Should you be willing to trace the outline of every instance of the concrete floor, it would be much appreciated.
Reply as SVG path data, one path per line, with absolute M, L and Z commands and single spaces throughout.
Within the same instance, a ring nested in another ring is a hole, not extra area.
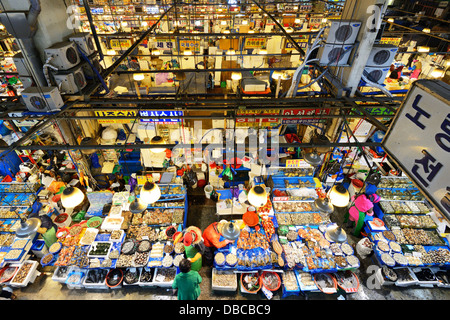
M 53 269 L 47 267 L 41 270 L 42 274 L 31 284 L 24 288 L 14 289 L 18 300 L 176 300 L 176 296 L 173 296 L 171 289 L 157 288 L 145 288 L 130 286 L 114 290 L 70 289 L 66 286 L 52 280 Z M 282 298 L 281 289 L 273 295 L 272 300 L 335 300 L 339 297 L 348 300 L 450 300 L 450 289 L 413 287 L 403 288 L 394 286 L 377 289 L 371 289 L 374 283 L 372 273 L 365 272 L 368 267 L 377 264 L 370 258 L 361 261 L 361 267 L 355 272 L 360 279 L 360 288 L 358 292 L 350 294 L 339 291 L 335 294 L 309 293 Z M 215 202 L 205 199 L 203 191 L 195 190 L 189 197 L 190 202 L 186 225 L 195 225 L 203 230 L 211 223 L 227 217 L 220 217 L 215 214 Z M 238 292 L 219 292 L 211 290 L 211 268 L 204 266 L 200 272 L 202 279 L 200 300 L 266 300 L 265 296 L 261 293 L 254 295 Z M 332 214 L 332 220 L 341 225 L 343 213 Z M 355 243 L 359 239 L 349 236 L 349 244 Z

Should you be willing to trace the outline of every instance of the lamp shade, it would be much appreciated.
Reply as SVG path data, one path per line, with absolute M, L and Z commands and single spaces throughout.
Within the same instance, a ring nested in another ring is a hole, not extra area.
M 330 190 L 329 197 L 330 201 L 333 206 L 340 207 L 345 207 L 349 204 L 350 196 L 348 190 L 341 184 L 337 184 Z
M 64 208 L 74 208 L 81 204 L 83 201 L 85 196 L 83 192 L 79 189 L 75 187 L 70 186 L 63 191 L 61 195 L 61 202 Z
M 319 211 L 326 213 L 331 213 L 334 211 L 334 207 L 327 198 L 319 198 L 314 201 L 314 204 Z
M 235 240 L 239 237 L 240 233 L 240 229 L 232 222 L 227 222 L 223 227 L 221 231 L 222 235 L 225 239 L 231 240 Z
M 318 166 L 322 163 L 322 159 L 320 156 L 317 152 L 310 152 L 312 153 L 307 153 L 303 154 L 303 157 L 305 161 L 309 164 L 313 166 Z
M 347 235 L 345 231 L 340 227 L 336 225 L 329 225 L 331 226 L 327 227 L 325 234 L 325 238 L 328 240 L 330 240 L 336 242 L 345 242 L 347 239 Z
M 264 206 L 267 202 L 267 193 L 265 189 L 261 186 L 255 186 L 250 189 L 250 190 L 248 194 L 248 200 L 250 204 L 256 207 L 260 207 Z
M 160 199 L 161 193 L 159 186 L 157 184 L 147 181 L 143 187 L 140 192 L 140 202 L 143 204 L 150 204 L 154 203 Z
M 41 225 L 41 220 L 38 218 L 31 218 L 27 220 L 22 220 L 21 223 L 20 227 L 16 230 L 16 236 L 20 238 L 25 238 L 37 232 L 37 231 Z
M 160 136 L 155 136 L 151 139 L 150 144 L 155 145 L 161 145 L 165 143 L 163 138 Z M 151 151 L 155 153 L 161 153 L 165 151 L 167 149 L 165 148 L 152 148 Z
M 129 210 L 132 214 L 136 214 L 141 213 L 147 208 L 147 205 L 138 200 L 138 199 L 136 196 L 135 199 L 130 205 Z

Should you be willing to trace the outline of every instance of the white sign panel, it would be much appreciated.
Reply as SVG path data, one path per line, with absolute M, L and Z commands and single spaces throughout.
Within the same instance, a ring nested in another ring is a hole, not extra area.
M 382 143 L 383 147 L 394 160 L 408 175 L 424 193 L 435 206 L 440 211 L 450 219 L 450 90 L 450 86 L 441 81 L 429 80 L 417 80 L 412 86 L 388 131 Z

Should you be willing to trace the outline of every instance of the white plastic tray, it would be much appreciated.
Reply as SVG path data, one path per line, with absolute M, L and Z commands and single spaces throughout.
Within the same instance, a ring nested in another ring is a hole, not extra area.
M 80 244 L 83 245 L 90 245 L 94 242 L 95 242 L 95 238 L 99 231 L 97 228 L 87 228 L 82 239 L 80 240 Z M 95 236 L 93 238 L 94 240 L 91 242 L 87 242 L 85 237 L 87 233 L 95 233 Z
M 220 271 L 215 268 L 213 268 L 212 273 L 212 287 L 210 287 L 214 290 L 223 291 L 236 291 L 237 289 L 237 274 L 232 271 Z M 232 274 L 235 276 L 235 279 L 233 283 L 228 286 L 218 286 L 214 285 L 215 278 L 217 275 L 218 274 L 223 274 L 221 273 Z
M 106 290 L 110 288 L 106 285 L 106 277 L 102 283 L 92 283 L 86 282 L 87 277 L 89 272 L 89 270 L 88 270 L 85 277 L 84 278 L 83 283 L 82 283 L 84 288 L 89 289 L 104 289 Z
M 122 217 L 111 217 L 107 216 L 103 221 L 102 226 L 101 224 L 101 229 L 106 230 L 120 230 L 122 224 L 124 220 L 124 218 Z
M 10 285 L 17 287 L 23 287 L 27 286 L 30 282 L 32 283 L 35 281 L 36 277 L 40 275 L 42 273 L 38 271 L 37 272 L 38 261 L 33 261 L 27 260 L 22 263 L 22 266 L 27 263 L 33 264 L 32 265 L 26 277 L 23 282 L 15 282 L 16 278 L 17 275 L 20 270 L 21 266 L 14 277 L 10 282 Z

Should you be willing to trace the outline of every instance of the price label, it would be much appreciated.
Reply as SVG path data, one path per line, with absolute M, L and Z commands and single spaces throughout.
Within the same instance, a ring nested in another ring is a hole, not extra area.
M 269 290 L 263 286 L 262 285 L 262 290 L 264 294 L 267 298 L 268 299 L 270 300 L 273 296 L 273 293 Z

